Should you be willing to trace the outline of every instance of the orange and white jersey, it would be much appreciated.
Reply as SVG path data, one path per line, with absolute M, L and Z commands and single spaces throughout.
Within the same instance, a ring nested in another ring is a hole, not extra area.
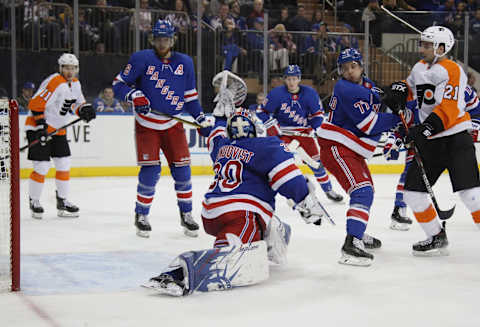
M 36 124 L 35 119 L 44 118 L 48 126 L 48 132 L 51 132 L 66 124 L 70 121 L 68 115 L 73 114 L 80 105 L 86 102 L 82 92 L 80 81 L 75 78 L 69 83 L 60 73 L 54 73 L 44 80 L 28 104 L 29 113 L 26 120 L 26 130 L 35 130 L 39 128 Z M 70 111 L 62 110 L 62 106 L 65 100 L 75 100 Z M 58 132 L 58 135 L 65 135 L 65 130 Z M 32 111 L 36 113 L 36 115 L 32 115 Z
M 441 118 L 445 130 L 432 136 L 431 138 L 436 138 L 455 134 L 472 128 L 470 117 L 466 112 L 465 91 L 467 84 L 467 77 L 461 66 L 449 59 L 445 59 L 431 66 L 423 60 L 416 63 L 407 79 L 407 83 L 412 93 L 413 98 L 417 100 L 420 122 L 422 122 L 433 112 Z

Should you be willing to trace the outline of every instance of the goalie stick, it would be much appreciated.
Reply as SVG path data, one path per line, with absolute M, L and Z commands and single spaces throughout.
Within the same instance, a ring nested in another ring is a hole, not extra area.
M 434 194 L 426 173 L 423 163 L 416 145 L 412 141 L 413 147 L 414 157 L 420 170 L 420 173 L 425 186 L 440 219 L 443 220 L 449 219 L 453 214 L 455 209 L 455 204 L 451 209 L 444 211 L 440 210 L 436 198 Z M 406 131 L 408 132 L 409 128 L 404 115 L 403 110 L 399 112 L 399 115 Z

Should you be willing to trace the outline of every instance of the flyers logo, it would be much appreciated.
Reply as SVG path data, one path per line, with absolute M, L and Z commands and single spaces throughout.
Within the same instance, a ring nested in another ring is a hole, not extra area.
M 434 96 L 435 92 L 435 86 L 431 84 L 422 84 L 416 86 L 417 92 L 418 107 L 421 108 L 424 102 L 427 105 L 431 105 L 435 104 L 435 100 Z

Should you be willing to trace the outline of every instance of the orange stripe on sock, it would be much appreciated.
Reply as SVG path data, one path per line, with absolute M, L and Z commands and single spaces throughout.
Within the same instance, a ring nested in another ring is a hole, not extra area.
M 45 175 L 38 174 L 37 172 L 33 171 L 30 176 L 30 180 L 31 179 L 36 182 L 40 183 L 44 183 L 45 177 Z
M 431 204 L 425 211 L 421 212 L 414 212 L 414 214 L 416 218 L 419 223 L 427 223 L 435 219 L 436 215 L 437 215 L 435 210 Z
M 476 211 L 471 213 L 473 218 L 474 222 L 478 224 L 479 222 L 480 224 L 480 210 Z
M 68 171 L 56 171 L 56 179 L 64 181 L 68 181 L 70 176 L 70 172 Z

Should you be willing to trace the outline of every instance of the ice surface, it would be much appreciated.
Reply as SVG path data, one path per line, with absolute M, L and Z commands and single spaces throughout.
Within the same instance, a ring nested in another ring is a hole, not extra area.
M 419 258 L 411 256 L 411 244 L 426 237 L 416 222 L 408 233 L 388 229 L 393 204 L 394 192 L 398 175 L 374 175 L 376 195 L 367 232 L 381 239 L 384 247 L 374 252 L 375 262 L 368 268 L 344 266 L 337 263 L 345 234 L 345 214 L 348 203 L 332 204 L 317 188 L 317 193 L 336 221 L 337 227 L 326 223 L 320 227 L 305 224 L 287 205 L 284 199 L 278 198 L 277 215 L 292 225 L 292 236 L 288 263 L 285 267 L 271 266 L 271 278 L 263 284 L 229 291 L 195 295 L 183 298 L 172 298 L 156 294 L 138 286 L 157 273 L 176 255 L 184 251 L 211 247 L 214 239 L 203 232 L 195 239 L 185 237 L 180 226 L 172 178 L 164 177 L 160 180 L 150 216 L 153 230 L 149 239 L 137 238 L 133 224 L 133 211 L 136 194 L 136 178 L 76 178 L 71 181 L 71 201 L 80 207 L 81 215 L 78 219 L 56 218 L 54 180 L 48 178 L 41 202 L 45 209 L 44 220 L 30 219 L 26 193 L 27 181 L 22 179 L 22 293 L 0 294 L 0 326 L 277 326 L 420 326 L 479 326 L 478 301 L 480 290 L 480 233 L 466 209 L 452 192 L 447 175 L 443 175 L 434 189 L 443 210 L 457 202 L 457 209 L 447 225 L 451 256 L 435 258 Z M 193 177 L 194 215 L 199 220 L 201 200 L 212 177 Z

